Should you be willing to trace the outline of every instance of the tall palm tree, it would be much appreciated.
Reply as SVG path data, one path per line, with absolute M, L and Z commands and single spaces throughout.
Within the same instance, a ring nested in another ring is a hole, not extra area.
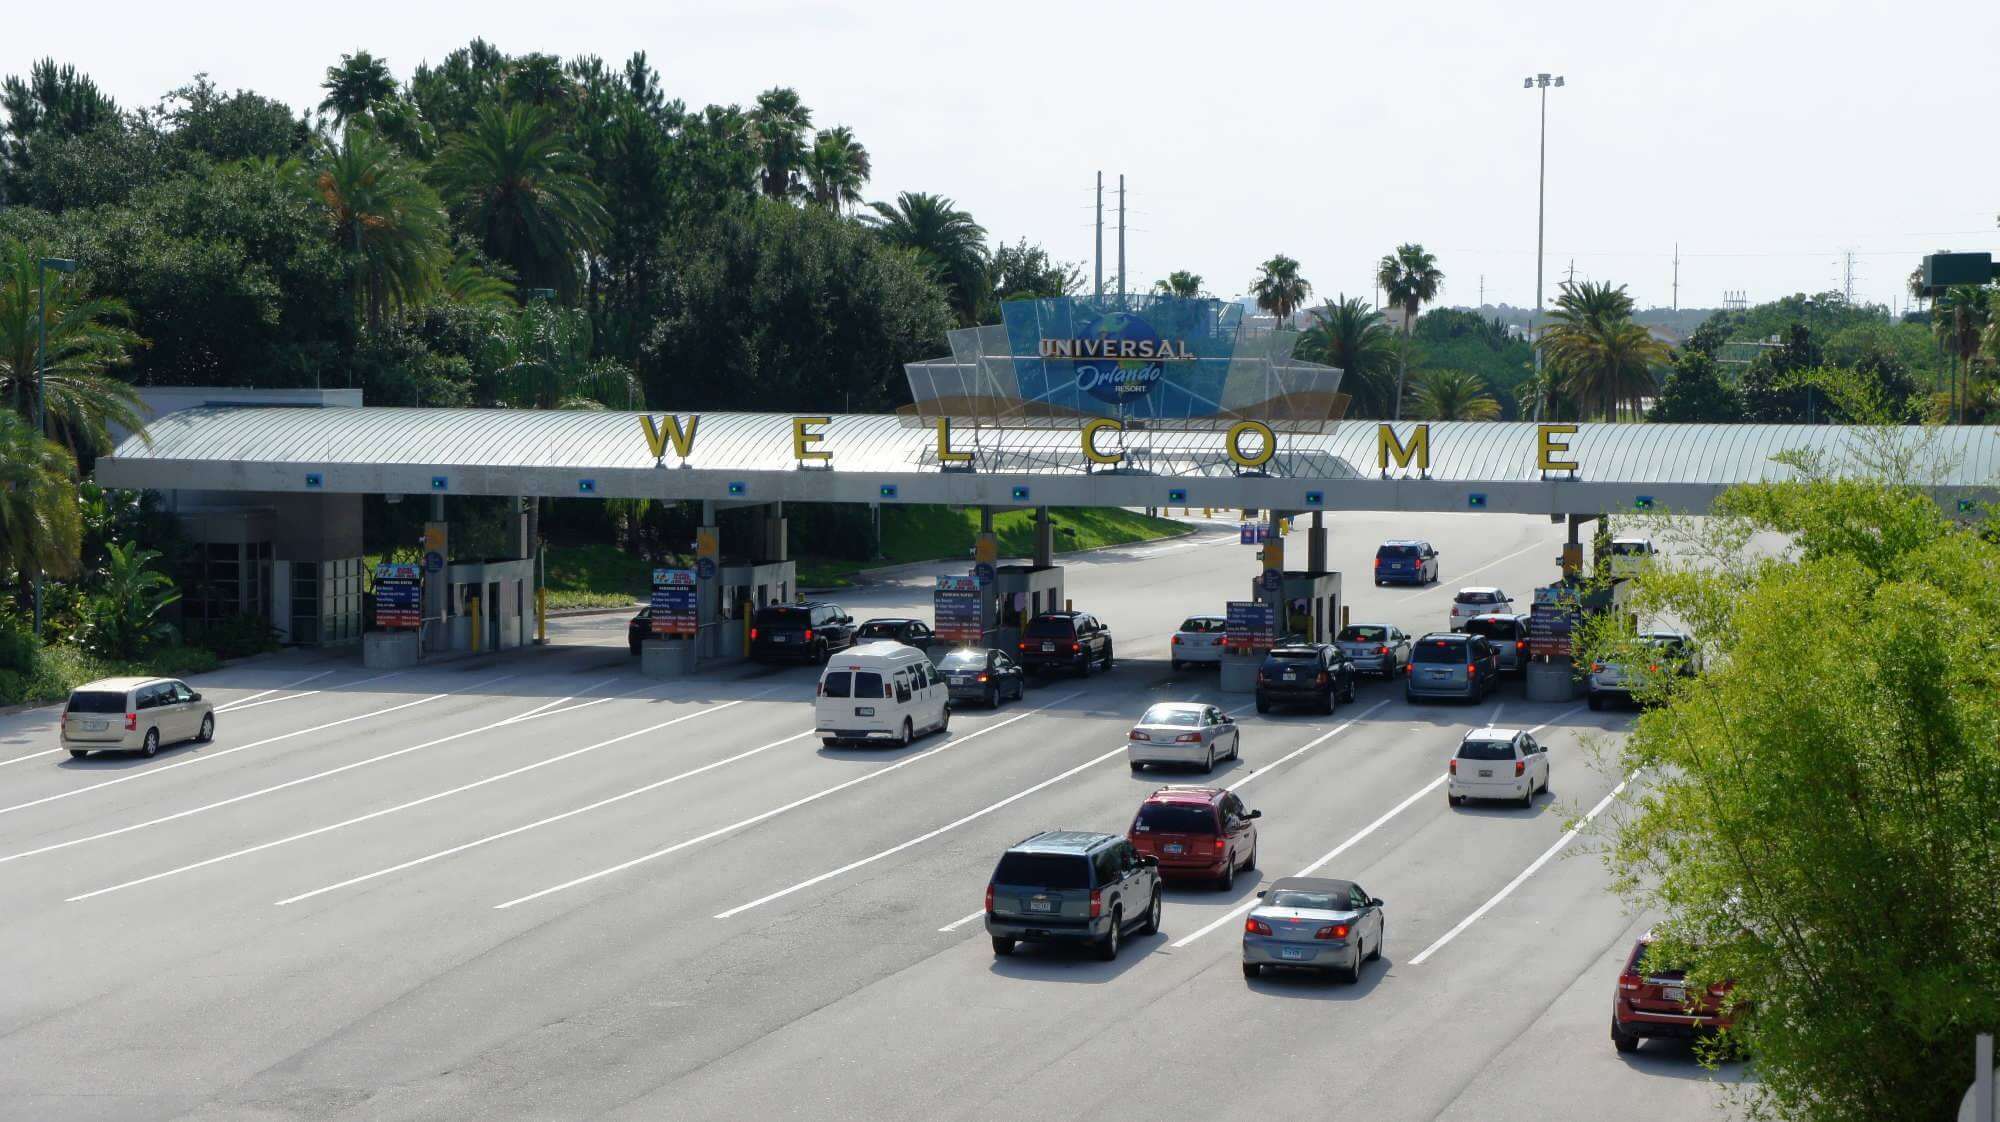
M 1176 270 L 1166 278 L 1155 282 L 1154 289 L 1155 294 L 1189 298 L 1200 298 L 1203 294 L 1202 287 L 1204 278 L 1200 275 L 1187 271 Z
M 1645 398 L 1653 395 L 1657 387 L 1652 368 L 1671 360 L 1671 348 L 1629 318 L 1633 303 L 1620 285 L 1565 282 L 1540 343 L 1556 383 L 1576 402 L 1580 417 L 1594 409 L 1606 420 L 1616 420 L 1622 410 L 1638 414 Z
M 1361 417 L 1382 417 L 1393 410 L 1391 371 L 1398 357 L 1392 334 L 1381 312 L 1359 297 L 1349 298 L 1343 294 L 1336 300 L 1329 300 L 1311 311 L 1313 322 L 1303 334 L 1295 353 L 1304 359 L 1340 368 L 1344 372 L 1340 386 L 1350 397 L 1350 415 Z
M 330 242 L 349 264 L 357 309 L 369 330 L 377 330 L 390 309 L 420 303 L 435 285 L 446 259 L 447 220 L 437 193 L 422 179 L 416 167 L 364 122 L 346 127 L 337 143 L 324 136 L 318 141 L 312 163 L 304 170 L 308 188 L 323 212 Z
M 775 199 L 787 199 L 801 191 L 800 172 L 809 150 L 807 136 L 811 128 L 811 113 L 792 88 L 776 87 L 760 94 L 754 107 L 746 116 L 750 140 L 760 162 L 760 184 L 764 196 Z
M 1422 419 L 1438 421 L 1486 421 L 1495 419 L 1500 414 L 1500 404 L 1491 396 L 1483 379 L 1471 372 L 1457 369 L 1439 368 L 1419 371 L 1412 384 L 1411 403 L 1413 415 Z
M 1389 302 L 1401 306 L 1403 313 L 1404 354 L 1399 361 L 1393 417 L 1399 420 L 1407 372 L 1407 350 L 1414 324 L 1422 304 L 1434 300 L 1445 278 L 1433 256 L 1416 243 L 1404 243 L 1378 261 L 1376 280 Z
M 486 357 L 496 372 L 496 404 L 523 408 L 570 409 L 638 408 L 644 404 L 643 390 L 631 369 L 619 361 L 590 358 L 594 340 L 587 315 L 537 302 L 521 308 L 505 333 L 491 340 L 492 352 Z
M 515 289 L 513 283 L 503 276 L 496 274 L 477 261 L 470 252 L 460 252 L 441 272 L 435 293 L 459 304 L 491 307 L 515 305 Z
M 81 553 L 82 518 L 76 492 L 74 459 L 63 447 L 37 434 L 31 423 L 10 412 L 0 410 L 0 566 L 22 574 L 39 570 L 60 577 L 73 575 L 79 566 Z
M 1952 397 L 1955 404 L 1962 404 L 1968 396 L 1964 390 L 1972 385 L 1972 363 L 1979 354 L 1982 336 L 1993 321 L 1993 289 L 1983 286 L 1961 285 L 1944 289 L 1934 298 L 1931 315 L 1933 331 L 1942 348 L 1954 358 Z
M 512 60 L 503 83 L 506 99 L 552 109 L 573 99 L 576 87 L 564 70 L 560 58 L 544 53 L 533 53 Z
M 812 148 L 805 153 L 801 164 L 808 198 L 813 204 L 838 213 L 845 213 L 862 203 L 861 189 L 872 175 L 872 161 L 867 149 L 855 138 L 851 129 L 843 125 L 818 132 Z
M 949 198 L 927 193 L 902 192 L 894 205 L 877 201 L 870 206 L 874 213 L 863 218 L 890 244 L 912 250 L 946 287 L 951 303 L 962 324 L 969 324 L 984 302 L 989 281 L 986 230 Z
M 131 352 L 146 344 L 138 335 L 120 324 L 132 315 L 122 300 L 90 296 L 81 278 L 61 284 L 53 274 L 46 295 L 47 326 L 42 381 L 48 429 L 71 453 L 109 448 L 111 425 L 143 433 L 142 406 L 133 386 L 107 372 L 129 362 Z M 26 243 L 14 243 L 0 259 L 0 391 L 10 412 L 31 424 L 35 415 L 36 357 L 42 334 L 42 271 L 37 268 L 40 252 Z
M 548 111 L 528 104 L 484 108 L 470 131 L 453 136 L 432 168 L 431 177 L 490 258 L 511 267 L 523 288 L 552 287 L 568 299 L 580 289 L 583 257 L 601 238 L 609 222 L 600 193 L 589 177 L 590 161 L 567 145 Z
M 1277 254 L 1259 266 L 1259 273 L 1250 284 L 1250 292 L 1259 307 L 1276 317 L 1278 327 L 1284 328 L 1293 314 L 1311 294 L 1312 286 L 1299 274 L 1300 262 L 1282 254 Z
M 337 124 L 344 125 L 353 118 L 367 115 L 377 105 L 394 97 L 398 83 L 389 70 L 386 61 L 363 50 L 352 54 L 342 54 L 340 64 L 327 68 L 322 88 L 328 92 L 318 107 L 321 111 L 331 113 Z

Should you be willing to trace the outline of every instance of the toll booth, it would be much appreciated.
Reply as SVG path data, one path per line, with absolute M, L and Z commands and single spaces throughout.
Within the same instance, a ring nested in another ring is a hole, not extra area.
M 1281 591 L 1281 635 L 1298 635 L 1308 643 L 1330 643 L 1341 627 L 1341 575 L 1337 572 L 1321 572 L 1285 571 Z
M 756 563 L 731 563 L 720 566 L 721 601 L 712 656 L 723 658 L 741 658 L 747 655 L 747 629 L 756 609 L 767 605 L 792 603 L 797 594 L 796 562 L 784 560 Z
M 474 563 L 451 563 L 445 568 L 447 613 L 446 623 L 450 651 L 502 651 L 530 644 L 534 637 L 534 561 L 531 557 Z
M 1014 650 L 1019 641 L 1021 630 L 1029 620 L 1042 613 L 1063 609 L 1065 605 L 1064 570 L 1060 565 L 997 565 L 992 585 L 994 621 L 989 636 L 989 645 L 1002 650 Z

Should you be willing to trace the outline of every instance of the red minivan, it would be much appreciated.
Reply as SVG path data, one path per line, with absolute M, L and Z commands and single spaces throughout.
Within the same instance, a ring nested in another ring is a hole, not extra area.
M 1253 872 L 1256 866 L 1257 828 L 1254 822 L 1262 812 L 1246 809 L 1238 797 L 1222 788 L 1173 785 L 1157 790 L 1142 803 L 1127 834 L 1138 853 L 1156 857 L 1163 878 L 1214 880 L 1220 889 L 1230 891 L 1237 871 Z
M 1727 981 L 1714 984 L 1705 992 L 1690 995 L 1685 991 L 1683 970 L 1658 968 L 1642 972 L 1642 962 L 1653 939 L 1650 931 L 1636 942 L 1616 983 L 1610 1036 L 1618 1053 L 1635 1052 L 1643 1038 L 1658 1037 L 1689 1039 L 1708 1037 L 1732 1027 L 1733 1019 L 1721 1009 L 1731 985 Z

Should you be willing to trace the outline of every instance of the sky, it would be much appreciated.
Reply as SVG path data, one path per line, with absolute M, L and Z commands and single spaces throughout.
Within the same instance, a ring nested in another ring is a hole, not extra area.
M 399 77 L 478 36 L 511 53 L 648 55 L 669 94 L 690 104 L 747 103 L 772 85 L 797 88 L 819 126 L 848 124 L 874 157 L 870 199 L 923 190 L 952 197 L 999 241 L 1025 237 L 1091 273 L 1094 174 L 1106 175 L 1105 285 L 1116 285 L 1116 177 L 1127 180 L 1127 281 L 1140 290 L 1176 268 L 1200 273 L 1214 295 L 1237 296 L 1272 253 L 1296 257 L 1318 296 L 1372 295 L 1374 262 L 1401 242 L 1418 242 L 1435 254 L 1446 277 L 1443 304 L 1534 303 L 1538 92 L 1521 87 L 1530 73 L 1562 74 L 1565 87 L 1548 91 L 1545 293 L 1566 276 L 1626 284 L 1641 307 L 1673 304 L 1677 243 L 1680 306 L 1708 308 L 1739 289 L 1753 302 L 1844 287 L 1850 251 L 1855 298 L 1890 304 L 1923 253 L 1943 249 L 2000 251 L 2000 146 L 1991 139 L 2000 104 L 2000 4 L 1979 0 L 1906 3 L 1515 3 L 1348 4 L 1018 2 L 1010 4 L 633 2 L 484 6 L 355 0 L 331 9 L 235 0 L 99 1 L 83 20 L 66 5 L 18 5 L 0 31 L 0 74 L 19 74 L 44 55 L 79 66 L 126 107 L 149 106 L 197 73 L 305 108 L 318 102 L 325 69 L 356 48 L 385 57 Z

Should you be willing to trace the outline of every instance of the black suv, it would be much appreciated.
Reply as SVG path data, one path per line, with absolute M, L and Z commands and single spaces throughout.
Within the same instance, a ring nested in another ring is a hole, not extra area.
M 831 654 L 851 646 L 855 629 L 853 619 L 840 606 L 830 603 L 811 602 L 799 604 L 766 606 L 755 610 L 750 629 L 750 656 L 760 661 L 785 658 L 822 662 Z
M 642 644 L 644 640 L 652 637 L 651 618 L 651 605 L 640 609 L 628 623 L 628 645 L 632 656 L 637 657 L 642 653 Z
M 1273 706 L 1292 704 L 1311 705 L 1328 714 L 1334 712 L 1337 702 L 1354 702 L 1358 673 L 1352 661 L 1338 646 L 1331 644 L 1296 644 L 1276 647 L 1269 652 L 1259 670 L 1256 689 L 1256 708 L 1259 713 L 1268 713 Z
M 1065 611 L 1045 613 L 1035 617 L 1023 628 L 1016 660 L 1029 670 L 1071 669 L 1086 676 L 1094 665 L 1105 670 L 1111 669 L 1114 663 L 1113 640 L 1109 628 L 1086 612 Z
M 1019 941 L 1068 941 L 1093 943 L 1100 959 L 1114 959 L 1128 930 L 1149 936 L 1159 930 L 1163 904 L 1157 858 L 1139 854 L 1128 839 L 1116 835 L 1069 831 L 1047 831 L 1022 840 L 1003 854 L 987 886 L 984 919 L 996 956 L 1010 955 Z

